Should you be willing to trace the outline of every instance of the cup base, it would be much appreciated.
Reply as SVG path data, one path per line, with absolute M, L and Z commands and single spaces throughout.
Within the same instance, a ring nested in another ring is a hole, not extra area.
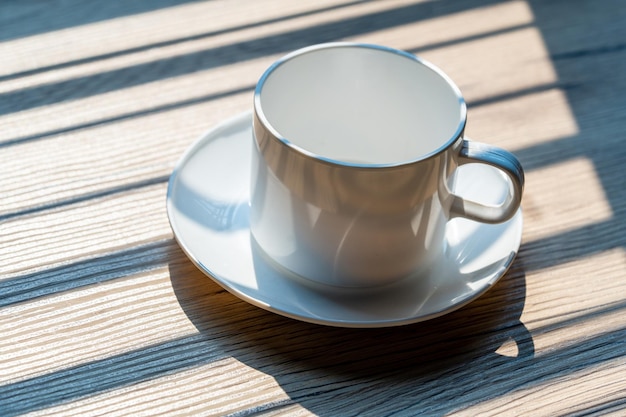
M 431 261 L 408 272 L 397 276 L 391 276 L 368 283 L 364 283 L 357 277 L 350 279 L 342 279 L 340 283 L 331 283 L 329 279 L 316 279 L 308 277 L 298 273 L 282 264 L 275 259 L 264 250 L 251 233 L 250 236 L 251 247 L 254 257 L 260 259 L 282 276 L 283 276 L 299 284 L 321 293 L 348 293 L 358 294 L 371 293 L 383 291 L 388 288 L 394 288 L 408 281 L 423 279 L 429 277 L 435 260 L 439 259 L 444 251 L 443 244 L 440 251 L 434 252 Z M 349 284 L 350 281 L 359 283 Z
M 189 148 L 177 165 L 170 179 L 167 194 L 167 214 L 176 240 L 192 262 L 211 279 L 240 299 L 273 313 L 311 323 L 330 326 L 358 328 L 389 327 L 425 321 L 454 311 L 480 296 L 497 282 L 512 264 L 521 242 L 523 220 L 521 210 L 509 221 L 495 225 L 472 222 L 464 219 L 454 219 L 446 224 L 445 240 L 448 245 L 426 276 L 412 277 L 389 286 L 360 289 L 340 288 L 289 278 L 279 273 L 252 250 L 247 212 L 235 208 L 247 206 L 250 196 L 251 113 L 247 112 L 227 121 L 211 130 Z M 499 200 L 505 190 L 485 188 L 482 181 L 500 173 L 482 165 L 468 165 L 462 179 L 455 186 L 455 191 L 469 198 Z

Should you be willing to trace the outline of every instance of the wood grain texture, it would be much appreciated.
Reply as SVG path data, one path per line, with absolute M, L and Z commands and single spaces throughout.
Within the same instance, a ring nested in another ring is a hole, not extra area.
M 626 4 L 620 1 L 457 0 L 419 1 L 280 0 L 105 2 L 66 1 L 0 3 L 0 184 L 0 416 L 29 415 L 333 416 L 622 415 L 626 412 L 626 192 L 626 118 Z M 339 329 L 302 323 L 263 311 L 236 298 L 198 271 L 177 246 L 164 209 L 167 180 L 178 158 L 200 134 L 223 120 L 250 108 L 253 87 L 262 71 L 279 56 L 300 46 L 335 40 L 371 42 L 409 50 L 435 62 L 457 82 L 469 102 L 468 137 L 514 150 L 526 169 L 523 243 L 513 267 L 493 289 L 461 310 L 425 323 L 386 329 Z

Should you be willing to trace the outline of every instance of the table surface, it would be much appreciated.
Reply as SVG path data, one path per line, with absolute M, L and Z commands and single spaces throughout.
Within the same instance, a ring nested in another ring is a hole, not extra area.
M 626 3 L 621 0 L 589 1 L 515 1 L 467 0 L 362 2 L 342 0 L 192 1 L 176 0 L 91 2 L 53 0 L 45 2 L 3 2 L 0 6 L 0 382 L 0 415 L 334 415 L 623 415 L 626 411 L 626 214 Z M 469 103 L 467 136 L 514 151 L 525 167 L 527 182 L 523 201 L 524 227 L 520 252 L 507 274 L 481 298 L 450 314 L 422 323 L 384 329 L 343 329 L 304 323 L 268 312 L 239 300 L 199 271 L 187 258 L 174 239 L 165 208 L 166 183 L 179 157 L 201 134 L 222 121 L 250 109 L 254 84 L 266 66 L 287 52 L 306 45 L 339 40 L 379 43 L 413 52 L 437 64 L 457 82 Z

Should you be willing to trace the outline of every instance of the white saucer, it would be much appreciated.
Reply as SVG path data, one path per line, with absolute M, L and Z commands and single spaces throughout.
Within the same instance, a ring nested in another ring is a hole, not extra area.
M 463 219 L 454 219 L 447 224 L 445 249 L 441 258 L 426 276 L 404 280 L 391 286 L 374 290 L 338 289 L 320 284 L 309 284 L 277 271 L 267 263 L 251 243 L 248 222 L 250 171 L 250 161 L 252 145 L 251 114 L 245 113 L 227 121 L 210 131 L 190 147 L 179 162 L 170 179 L 167 195 L 167 209 L 171 227 L 180 246 L 197 267 L 234 295 L 254 305 L 281 315 L 318 324 L 346 327 L 383 327 L 420 322 L 451 312 L 470 302 L 488 290 L 509 268 L 520 246 L 522 229 L 521 210 L 508 222 L 496 225 L 482 224 Z M 500 172 L 486 165 L 472 164 L 461 167 L 455 188 L 458 194 L 484 202 L 498 203 L 507 191 Z

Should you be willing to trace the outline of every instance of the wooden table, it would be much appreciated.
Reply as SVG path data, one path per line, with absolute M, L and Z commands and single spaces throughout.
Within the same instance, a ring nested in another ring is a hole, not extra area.
M 624 415 L 626 411 L 626 5 L 622 0 L 516 1 L 467 0 L 362 2 L 343 0 L 191 1 L 177 0 L 88 2 L 55 0 L 44 2 L 2 2 L 0 15 L 0 415 L 335 415 Z M 347 40 L 382 44 L 414 52 L 437 64 L 458 83 L 469 104 L 468 136 L 509 149 L 518 155 L 527 171 L 522 248 L 510 271 L 488 293 L 460 310 L 431 321 L 393 328 L 348 330 L 304 323 L 270 313 L 239 300 L 197 270 L 177 246 L 164 208 L 168 176 L 184 150 L 207 129 L 250 108 L 253 86 L 264 69 L 284 53 L 312 43 Z

